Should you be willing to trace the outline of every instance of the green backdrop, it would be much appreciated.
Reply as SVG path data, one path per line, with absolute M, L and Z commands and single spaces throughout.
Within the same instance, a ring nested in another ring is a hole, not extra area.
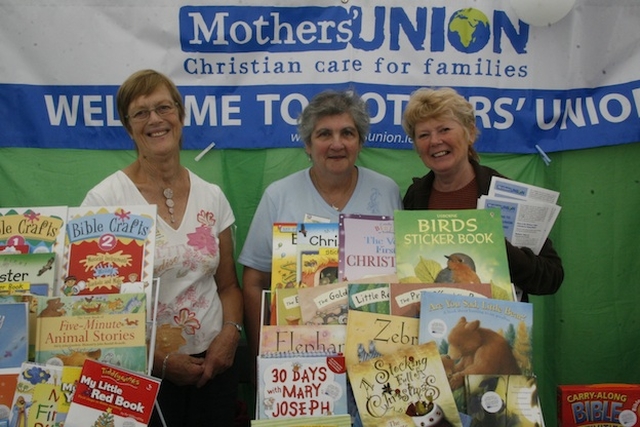
M 539 383 L 547 426 L 556 426 L 555 392 L 557 384 L 580 384 L 613 382 L 640 383 L 640 252 L 638 243 L 640 219 L 640 143 L 625 145 L 549 154 L 552 161 L 547 167 L 538 155 L 481 155 L 482 163 L 493 167 L 513 179 L 559 191 L 562 210 L 551 234 L 556 248 L 563 258 L 566 276 L 560 291 L 552 296 L 532 297 L 534 308 L 534 364 Z M 0 207 L 58 205 L 78 206 L 88 189 L 110 173 L 130 163 L 135 157 L 134 151 L 109 151 L 0 148 Z M 205 179 L 220 185 L 229 199 L 237 218 L 237 252 L 242 247 L 250 221 L 264 188 L 273 181 L 309 165 L 303 148 L 293 149 L 209 151 L 198 163 L 194 161 L 197 151 L 184 151 L 183 164 Z M 413 177 L 425 174 L 426 170 L 413 151 L 363 149 L 358 163 L 386 174 L 397 181 L 403 194 Z

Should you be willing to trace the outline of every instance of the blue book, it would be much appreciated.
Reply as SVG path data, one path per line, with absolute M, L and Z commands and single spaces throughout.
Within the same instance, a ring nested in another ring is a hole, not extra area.
M 25 302 L 16 302 L 14 303 L 0 303 L 0 368 L 17 368 L 21 367 L 22 363 L 28 361 L 28 304 Z

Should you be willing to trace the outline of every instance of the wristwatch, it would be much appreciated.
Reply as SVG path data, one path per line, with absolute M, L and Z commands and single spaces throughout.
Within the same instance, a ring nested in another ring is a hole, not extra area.
M 241 324 L 231 321 L 226 321 L 225 320 L 224 325 L 229 324 L 235 327 L 240 334 L 242 334 L 243 328 Z

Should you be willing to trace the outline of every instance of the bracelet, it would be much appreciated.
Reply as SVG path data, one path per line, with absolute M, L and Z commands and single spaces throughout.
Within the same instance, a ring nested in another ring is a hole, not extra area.
M 223 326 L 228 324 L 234 326 L 240 334 L 242 334 L 243 328 L 239 323 L 232 321 L 225 321 L 223 324 Z
M 161 379 L 165 379 L 166 367 L 169 357 L 172 353 L 170 352 L 171 353 L 167 353 L 162 363 L 161 378 Z

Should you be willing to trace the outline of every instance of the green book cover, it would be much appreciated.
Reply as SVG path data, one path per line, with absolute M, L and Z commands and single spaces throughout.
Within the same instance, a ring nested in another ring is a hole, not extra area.
M 503 227 L 499 209 L 470 209 L 466 210 L 448 210 L 394 211 L 394 228 L 396 244 L 396 271 L 399 282 L 410 283 L 492 283 L 493 295 L 495 299 L 514 300 L 514 293 L 509 271 Z

